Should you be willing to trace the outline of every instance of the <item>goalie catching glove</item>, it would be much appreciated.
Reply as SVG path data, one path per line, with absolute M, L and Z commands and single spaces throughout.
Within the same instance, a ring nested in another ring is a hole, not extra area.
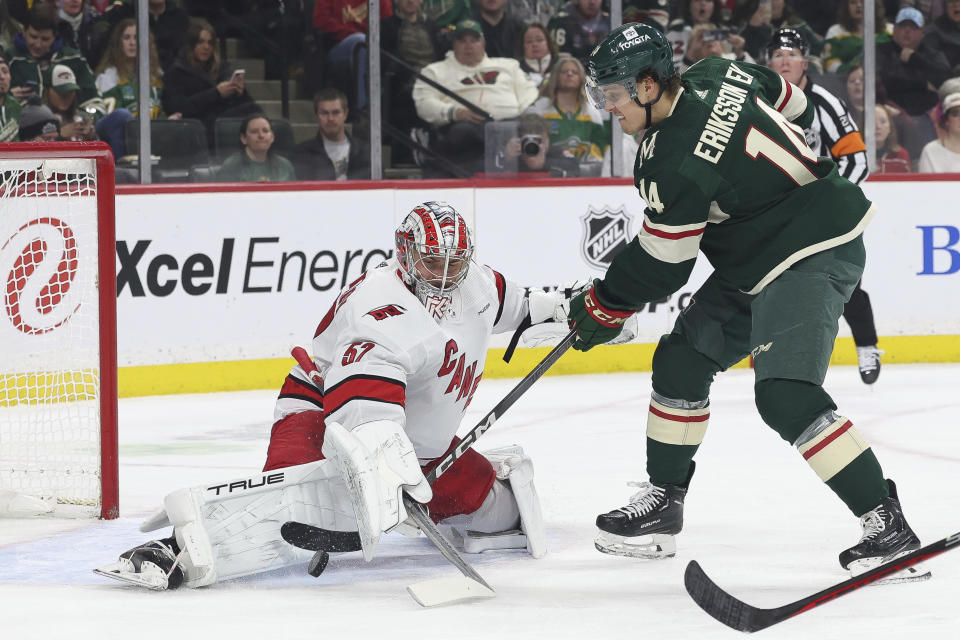
M 602 299 L 598 290 L 600 279 L 595 279 L 593 284 L 570 301 L 569 327 L 577 331 L 577 338 L 573 345 L 575 350 L 586 351 L 595 346 L 609 342 L 617 338 L 623 330 L 625 323 L 636 313 L 632 309 L 618 309 Z
M 400 424 L 387 420 L 380 420 L 362 424 L 350 431 L 334 421 L 326 425 L 322 451 L 325 457 L 335 464 L 346 486 L 355 512 L 364 558 L 368 562 L 373 558 L 381 534 L 392 529 L 407 519 L 408 515 L 403 505 L 402 492 L 406 491 L 416 502 L 427 503 L 432 499 L 432 490 L 422 472 L 412 444 Z

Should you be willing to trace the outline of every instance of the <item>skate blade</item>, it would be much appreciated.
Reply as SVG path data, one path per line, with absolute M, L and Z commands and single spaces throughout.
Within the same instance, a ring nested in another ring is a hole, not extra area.
M 611 555 L 644 559 L 662 559 L 676 556 L 676 545 L 675 536 L 670 534 L 656 534 L 633 537 L 621 536 L 600 530 L 594 542 L 595 548 L 600 552 Z
M 926 569 L 925 565 L 918 563 L 879 580 L 872 582 L 870 586 L 896 584 L 927 581 L 932 577 L 932 572 Z M 856 577 L 882 564 L 890 561 L 909 553 L 909 551 L 897 555 L 886 558 L 878 559 L 873 559 L 866 561 L 857 561 L 850 564 L 849 569 L 852 577 Z
M 113 563 L 113 564 L 92 570 L 95 574 L 122 582 L 151 590 L 162 591 L 167 589 L 167 578 L 162 572 L 158 573 L 139 573 L 124 571 L 119 563 Z

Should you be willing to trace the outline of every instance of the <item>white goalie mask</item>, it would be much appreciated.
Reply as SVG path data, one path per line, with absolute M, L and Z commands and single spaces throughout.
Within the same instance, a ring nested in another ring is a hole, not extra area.
M 404 280 L 423 304 L 427 306 L 443 306 L 443 300 L 450 298 L 452 293 L 466 277 L 474 249 L 471 232 L 463 217 L 448 203 L 431 201 L 415 206 L 396 231 L 396 254 Z

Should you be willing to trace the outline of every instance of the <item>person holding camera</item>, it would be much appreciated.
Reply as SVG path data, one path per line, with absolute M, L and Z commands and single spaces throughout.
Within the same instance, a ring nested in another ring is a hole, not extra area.
M 518 118 L 518 137 L 509 140 L 504 150 L 505 166 L 512 167 L 515 161 L 519 173 L 541 172 L 549 173 L 551 177 L 579 177 L 580 169 L 577 159 L 564 148 L 551 146 L 548 125 L 545 119 L 538 115 L 527 113 Z
M 457 96 L 486 112 L 492 120 L 503 120 L 516 117 L 534 102 L 538 95 L 537 87 L 521 69 L 518 61 L 512 58 L 487 57 L 482 27 L 476 20 L 467 19 L 459 22 L 453 32 L 453 50 L 447 53 L 444 59 L 423 67 L 422 75 L 444 87 Z M 487 117 L 418 79 L 413 85 L 413 98 L 419 117 L 434 127 L 431 136 L 436 142 L 432 145 L 445 161 L 432 167 L 438 177 L 450 175 L 450 163 L 470 174 L 482 171 L 485 145 L 485 125 Z
M 19 128 L 19 121 L 22 109 L 18 101 L 10 92 L 10 85 L 11 77 L 8 61 L 0 54 L 0 142 L 8 142 L 17 141 Z
M 712 23 L 704 23 L 696 26 L 691 30 L 685 53 L 681 62 L 676 65 L 679 73 L 681 74 L 698 61 L 711 56 L 715 56 L 730 60 L 754 63 L 754 59 L 745 51 L 745 40 L 740 36 L 731 30 L 717 27 Z

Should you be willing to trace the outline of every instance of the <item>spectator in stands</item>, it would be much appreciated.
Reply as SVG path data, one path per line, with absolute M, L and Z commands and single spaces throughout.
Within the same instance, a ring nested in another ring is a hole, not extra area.
M 737 60 L 753 63 L 754 61 L 744 49 L 745 41 L 742 37 L 728 29 L 718 29 L 713 23 L 705 23 L 696 25 L 690 32 L 685 54 L 681 62 L 677 65 L 677 69 L 681 74 L 688 68 L 700 60 L 712 56 L 716 56 L 731 60 Z
M 49 142 L 57 140 L 60 134 L 59 121 L 50 109 L 43 104 L 39 96 L 34 95 L 29 97 L 20 115 L 18 135 L 20 142 Z
M 319 128 L 316 138 L 297 145 L 293 151 L 292 158 L 297 178 L 301 180 L 357 180 L 370 178 L 369 145 L 361 138 L 351 138 L 346 132 L 346 122 L 348 115 L 348 98 L 340 91 L 334 88 L 320 90 L 314 97 L 314 102 Z
M 173 64 L 182 51 L 185 37 L 190 26 L 190 14 L 178 6 L 176 0 L 148 0 L 148 16 L 150 30 L 155 39 L 161 67 L 165 73 Z M 103 17 L 112 27 L 122 19 L 135 18 L 136 0 L 121 0 L 107 7 Z
M 521 20 L 506 10 L 507 0 L 477 0 L 476 4 L 477 8 L 473 16 L 480 24 L 483 31 L 487 55 L 491 57 L 513 57 L 517 43 L 521 38 L 525 25 Z
M 64 46 L 79 50 L 86 59 L 91 68 L 97 68 L 105 44 L 110 34 L 110 26 L 108 22 L 102 19 L 99 13 L 88 5 L 87 0 L 58 0 L 58 35 L 62 39 Z
M 930 142 L 924 147 L 917 170 L 922 173 L 960 173 L 960 93 L 951 93 L 945 97 L 942 103 L 942 113 L 939 124 L 946 134 L 941 138 Z
M 876 172 L 880 174 L 903 173 L 911 173 L 911 160 L 908 151 L 899 144 L 896 129 L 894 125 L 894 108 L 879 103 L 876 107 L 875 123 L 877 155 Z
M 551 145 L 548 126 L 543 118 L 535 114 L 524 114 L 518 120 L 518 136 L 509 140 L 504 150 L 505 168 L 512 169 L 515 165 L 519 173 L 547 173 L 552 177 L 578 177 L 580 173 L 580 166 L 576 158 L 563 149 Z
M 539 23 L 534 23 L 526 26 L 521 36 L 520 42 L 521 50 L 518 57 L 521 68 L 538 88 L 542 88 L 549 77 L 558 60 L 559 52 L 556 44 L 550 36 L 545 26 Z
M 356 96 L 355 108 L 361 110 L 366 108 L 367 100 L 367 70 L 366 37 L 368 26 L 368 17 L 367 0 L 320 0 L 315 3 L 313 13 L 313 27 L 324 34 L 327 51 L 327 68 L 332 76 L 340 78 L 346 71 L 351 85 L 351 94 Z M 380 19 L 393 15 L 393 9 L 390 0 L 380 0 Z
M 622 0 L 622 24 L 634 22 L 651 25 L 664 33 L 671 21 L 671 7 L 672 3 L 667 0 Z
M 942 16 L 945 12 L 945 6 L 949 0 L 900 0 L 897 8 L 903 8 L 910 7 L 918 9 L 924 17 L 924 21 L 929 24 Z
M 611 136 L 609 122 L 605 125 L 603 115 L 590 103 L 584 92 L 585 72 L 579 60 L 562 53 L 555 70 L 543 88 L 542 95 L 527 111 L 541 116 L 547 124 L 551 149 L 564 152 L 581 164 L 594 163 L 603 163 L 610 146 Z
M 109 112 L 118 108 L 127 109 L 136 118 L 138 113 L 137 46 L 137 27 L 134 19 L 124 19 L 117 24 L 111 36 L 97 72 L 96 85 L 102 96 Z M 153 36 L 150 33 L 150 118 L 154 119 L 164 117 L 161 100 L 162 86 L 162 73 Z M 181 114 L 173 114 L 170 118 L 179 118 Z
M 846 91 L 845 102 L 849 108 L 852 116 L 859 130 L 863 131 L 864 123 L 864 72 L 861 64 L 857 64 L 851 68 L 846 77 L 844 86 Z M 877 92 L 876 101 L 881 103 L 880 96 L 880 90 L 883 84 L 877 81 L 876 86 Z
M 844 0 L 838 9 L 837 22 L 827 30 L 823 54 L 824 71 L 845 74 L 862 60 L 863 42 L 863 0 Z M 885 8 L 882 0 L 875 0 L 875 43 L 879 45 L 890 40 L 893 26 L 887 22 Z
M 212 147 L 215 121 L 218 117 L 245 116 L 257 110 L 256 105 L 246 91 L 243 74 L 234 73 L 233 67 L 226 61 L 221 61 L 217 34 L 209 23 L 203 20 L 192 22 L 186 36 L 186 41 L 181 55 L 165 75 L 162 105 L 167 113 L 181 113 L 183 117 L 199 119 L 204 123 L 208 134 L 208 141 Z
M 95 85 L 93 74 L 87 62 L 78 50 L 64 46 L 56 36 L 56 23 L 45 5 L 36 5 L 28 15 L 24 33 L 16 36 L 13 47 L 7 52 L 11 74 L 12 94 L 22 101 L 31 95 L 41 95 L 50 82 L 50 69 L 56 65 L 64 65 L 70 68 L 75 77 L 75 82 L 78 86 L 77 97 L 81 111 L 92 109 L 104 114 L 105 106 Z
M 951 70 L 952 75 L 960 75 L 960 0 L 944 0 L 944 13 L 935 20 L 930 26 L 923 40 L 930 50 L 940 51 L 945 55 Z
M 879 44 L 876 51 L 878 72 L 890 99 L 900 106 L 911 116 L 921 116 L 937 106 L 938 100 L 936 89 L 951 75 L 949 65 L 942 52 L 933 49 L 923 41 L 923 17 L 917 9 L 905 8 L 898 12 L 892 40 Z
M 572 0 L 558 15 L 551 19 L 547 26 L 549 33 L 557 44 L 559 51 L 568 53 L 580 60 L 584 63 L 595 46 L 610 30 L 610 17 L 608 13 L 601 10 L 602 0 Z
M 15 19 L 10 14 L 6 2 L 0 2 L 0 52 L 7 51 L 13 44 L 15 37 L 23 31 L 23 26 Z
M 495 120 L 516 117 L 534 102 L 538 95 L 537 87 L 521 70 L 518 62 L 512 58 L 491 58 L 486 56 L 482 28 L 475 20 L 467 19 L 457 24 L 454 33 L 453 51 L 447 53 L 445 59 L 424 67 L 422 74 L 488 113 Z M 484 133 L 483 124 L 486 118 L 419 79 L 414 85 L 413 96 L 420 118 L 436 127 L 438 139 L 435 149 L 449 160 L 472 174 L 481 170 L 483 165 Z M 448 173 L 444 165 L 437 170 Z
M 456 24 L 472 16 L 472 9 L 470 0 L 424 0 L 424 10 L 427 17 L 433 21 L 439 27 L 443 29 L 453 29 Z
M 243 149 L 227 157 L 218 174 L 219 182 L 266 182 L 291 181 L 296 179 L 293 165 L 285 158 L 276 154 L 272 148 L 275 139 L 270 120 L 263 113 L 256 113 L 247 116 L 240 125 L 239 136 Z
M 383 19 L 381 26 L 381 45 L 383 50 L 394 55 L 418 72 L 427 65 L 440 58 L 439 29 L 433 21 L 423 15 L 422 8 L 423 0 L 395 0 L 394 15 Z M 406 133 L 414 127 L 426 126 L 418 117 L 412 98 L 412 92 L 415 76 L 410 71 L 398 64 L 385 60 L 383 78 L 385 119 Z
M 5 58 L 0 55 L 0 142 L 10 142 L 18 140 L 19 120 L 22 110 L 20 104 L 9 91 L 11 78 L 9 66 Z
M 84 107 L 78 103 L 79 88 L 73 70 L 65 64 L 56 64 L 50 71 L 50 81 L 43 92 L 43 101 L 60 121 L 60 134 L 63 139 L 77 141 L 104 140 L 111 146 L 115 159 L 125 156 L 124 125 L 133 118 L 127 109 L 116 109 L 105 115 L 102 111 L 89 106 Z
M 771 40 L 775 31 L 785 27 L 793 28 L 800 33 L 809 45 L 810 56 L 819 56 L 823 48 L 823 38 L 815 33 L 805 21 L 783 0 L 771 0 L 765 3 L 758 0 L 749 0 L 738 6 L 733 15 L 734 24 L 746 23 L 739 35 L 744 38 L 746 51 L 756 60 L 762 60 L 767 43 Z
M 723 24 L 721 0 L 680 0 L 680 15 L 670 22 L 665 35 L 673 46 L 675 65 L 679 65 L 685 56 L 691 31 L 697 25 L 710 23 L 714 25 Z

